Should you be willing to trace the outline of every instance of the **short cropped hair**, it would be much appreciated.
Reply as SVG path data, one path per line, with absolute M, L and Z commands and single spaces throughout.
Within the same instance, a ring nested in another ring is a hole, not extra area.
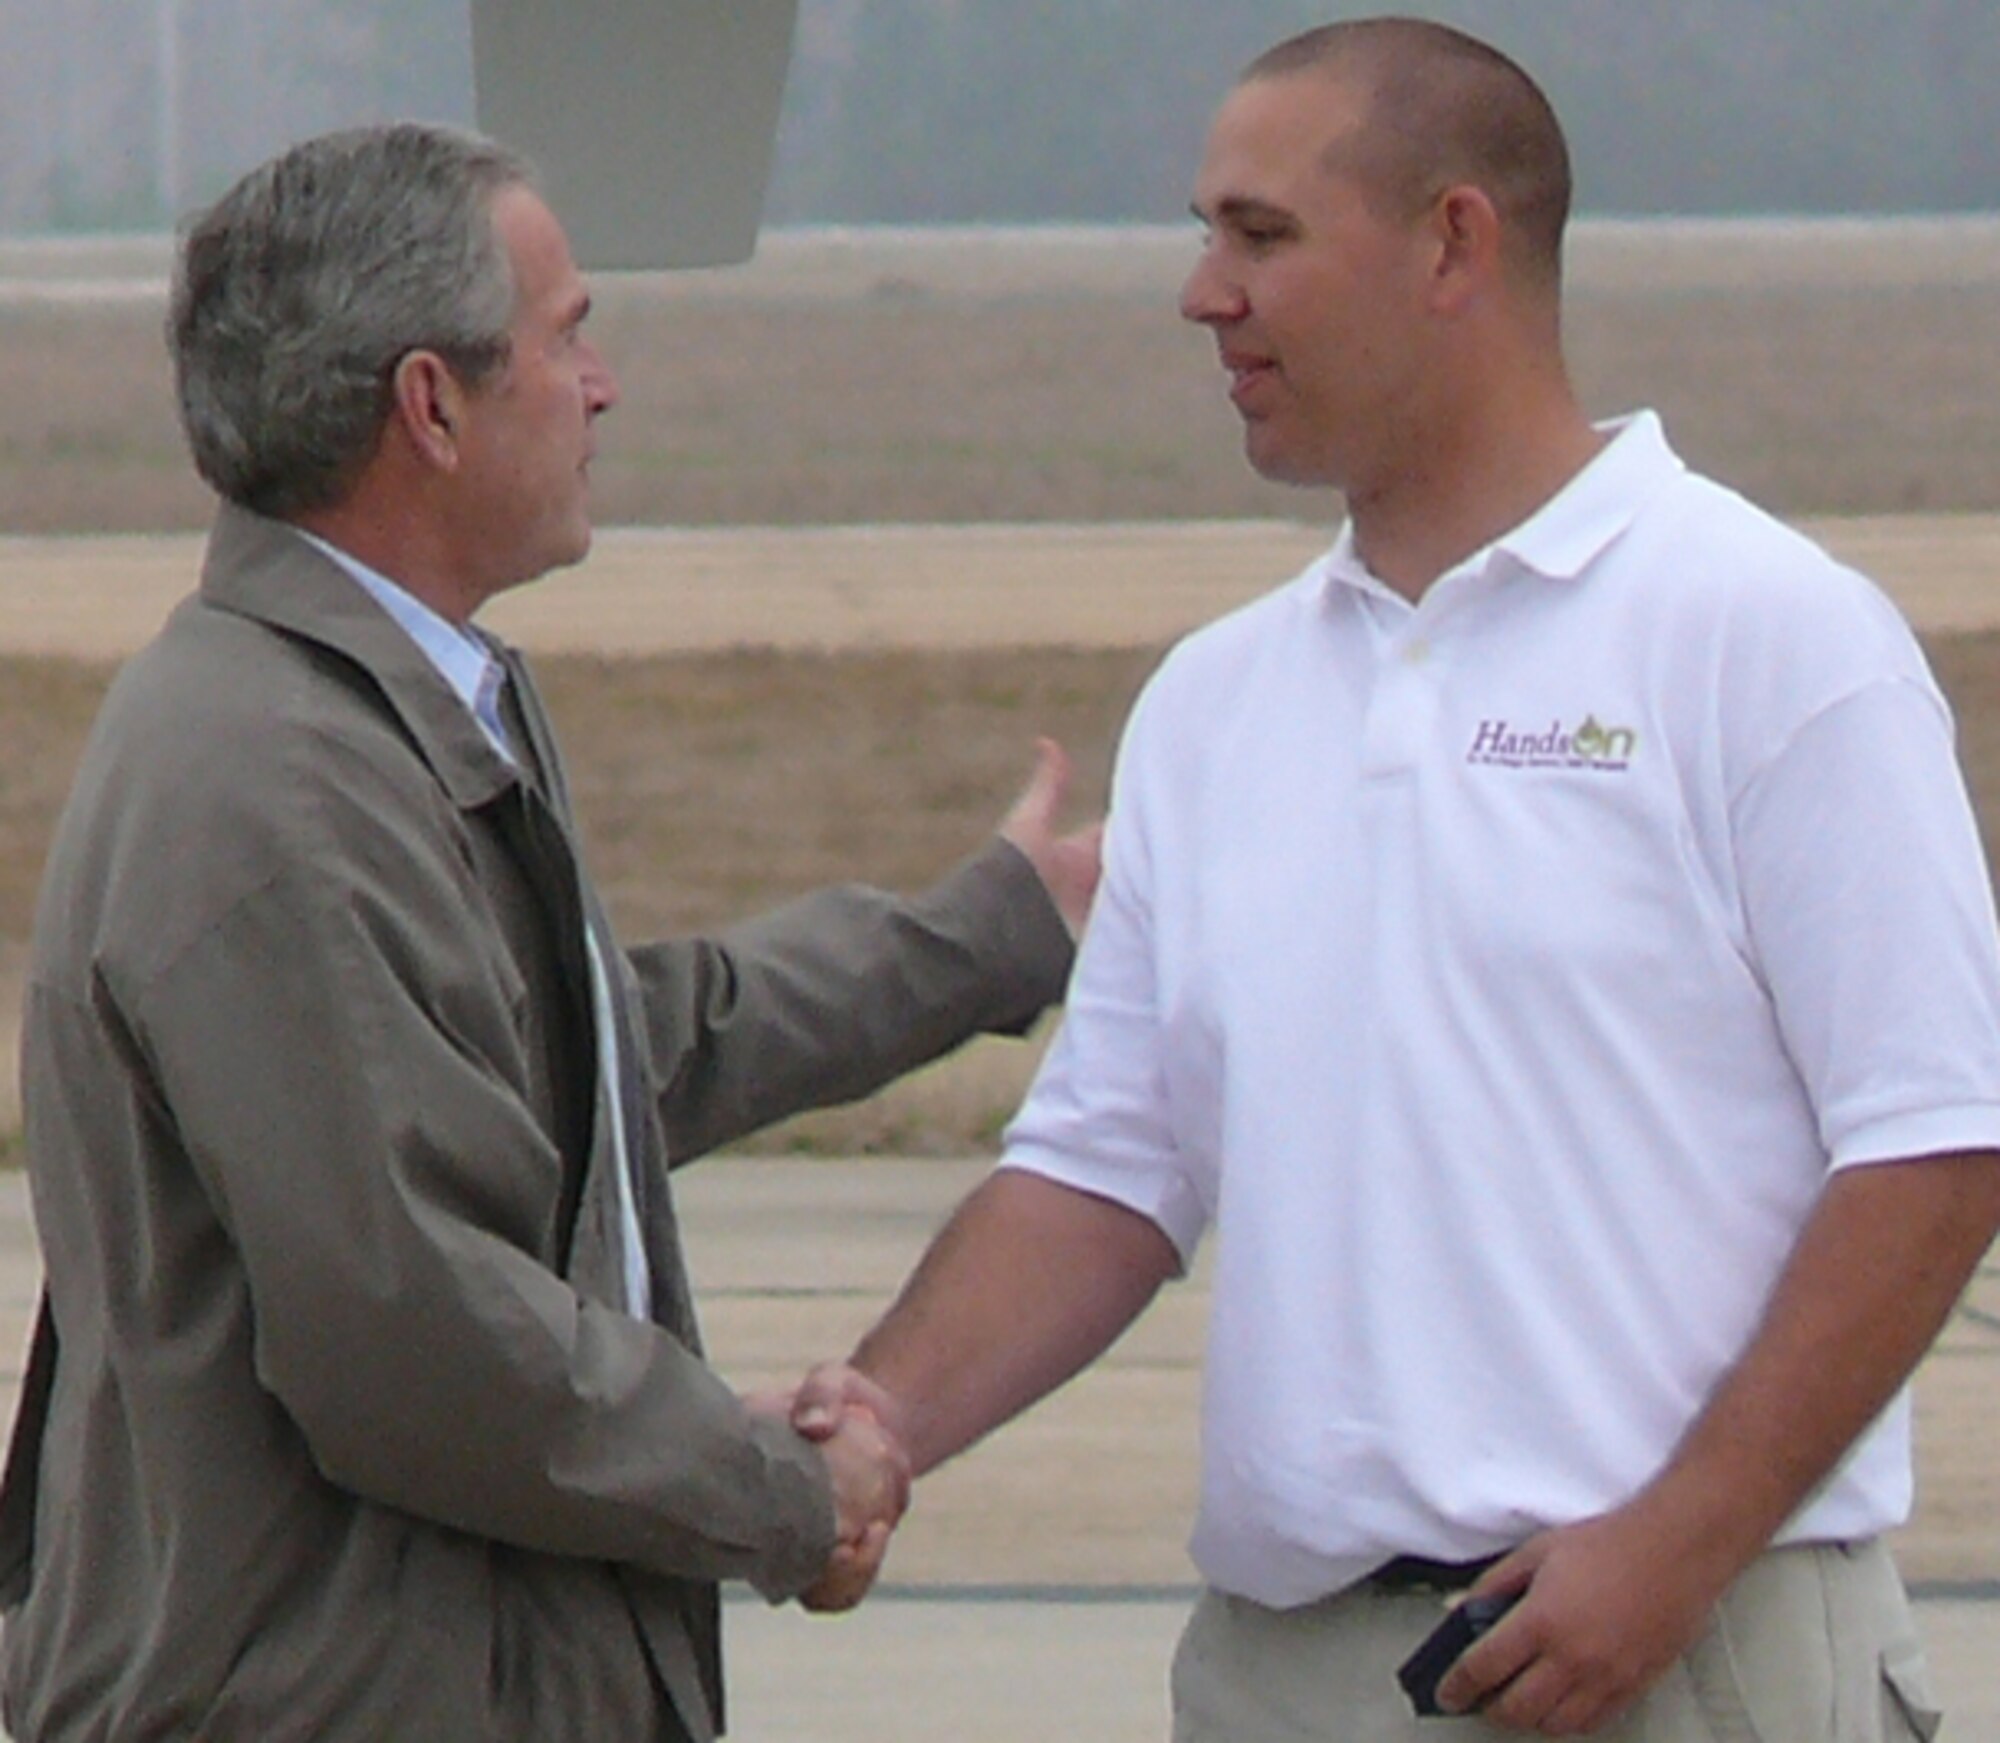
M 1359 134 L 1337 146 L 1332 166 L 1355 176 L 1366 194 L 1394 216 L 1414 217 L 1452 185 L 1476 185 L 1494 204 L 1515 263 L 1532 279 L 1551 285 L 1560 279 L 1562 243 L 1572 200 L 1571 160 L 1560 124 L 1545 94 L 1519 65 L 1486 43 L 1444 24 L 1411 18 L 1387 17 L 1344 21 L 1313 29 L 1274 46 L 1246 67 L 1242 82 L 1314 70 L 1326 71 L 1367 98 Z
M 433 349 L 468 386 L 478 387 L 506 366 L 515 299 L 511 262 L 490 218 L 496 194 L 534 181 L 527 162 L 492 141 L 456 129 L 406 123 L 332 133 L 301 143 L 254 170 L 183 229 L 166 325 L 182 423 L 198 472 L 223 498 L 282 519 L 339 503 L 376 449 L 390 409 L 395 364 L 412 349 Z

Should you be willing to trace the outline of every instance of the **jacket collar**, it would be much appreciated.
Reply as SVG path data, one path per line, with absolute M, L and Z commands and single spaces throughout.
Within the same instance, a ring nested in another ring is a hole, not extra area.
M 469 810 L 487 804 L 520 778 L 487 741 L 476 720 L 412 639 L 348 573 L 288 525 L 227 503 L 220 508 L 207 548 L 199 593 L 203 603 L 329 650 L 365 672 L 457 806 Z M 483 630 L 479 632 L 500 653 L 503 646 Z

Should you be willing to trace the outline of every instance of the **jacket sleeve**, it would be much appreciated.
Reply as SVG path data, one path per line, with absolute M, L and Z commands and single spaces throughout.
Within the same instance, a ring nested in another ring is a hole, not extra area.
M 1019 1033 L 1060 996 L 1073 954 L 1069 934 L 1030 862 L 1011 844 L 998 837 L 927 892 L 909 900 L 854 885 L 817 892 L 709 939 L 651 944 L 628 953 L 641 994 L 668 1153 L 677 1165 L 765 1124 L 802 1110 L 852 1100 L 982 1032 Z
M 525 992 L 452 833 L 449 801 L 386 773 L 336 741 L 321 741 L 295 771 L 284 800 L 217 820 L 232 853 L 270 867 L 168 956 L 105 981 L 172 1139 L 214 1207 L 248 1290 L 255 1373 L 328 1481 L 367 1498 L 487 1538 L 552 1553 L 617 1561 L 684 1578 L 749 1578 L 773 1596 L 801 1589 L 823 1568 L 835 1527 L 823 1459 L 785 1426 L 751 1418 L 728 1387 L 667 1332 L 579 1294 L 555 1268 L 564 1164 L 527 1104 L 518 1008 Z

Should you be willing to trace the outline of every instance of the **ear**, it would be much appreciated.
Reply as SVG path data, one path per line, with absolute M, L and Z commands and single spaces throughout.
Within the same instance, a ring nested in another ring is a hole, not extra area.
M 444 471 L 456 471 L 466 409 L 466 392 L 443 359 L 433 351 L 419 349 L 408 352 L 397 362 L 391 378 L 391 421 L 400 428 L 409 444 L 424 460 Z
M 1490 197 L 1475 185 L 1456 185 L 1446 189 L 1433 205 L 1431 216 L 1434 244 L 1433 288 L 1442 309 L 1459 309 L 1491 287 L 1501 271 L 1501 223 Z

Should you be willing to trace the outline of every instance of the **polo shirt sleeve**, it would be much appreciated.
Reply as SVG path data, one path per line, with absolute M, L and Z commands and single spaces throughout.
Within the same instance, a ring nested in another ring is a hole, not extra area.
M 1992 891 L 1972 809 L 1954 757 L 1951 717 L 1941 696 L 1919 671 L 1894 673 L 1853 688 L 1807 714 L 1753 771 L 1732 800 L 1732 823 L 1741 893 L 1751 941 L 1786 1043 L 1816 1112 L 1820 1136 L 1834 1167 L 2000 1147 L 2000 956 Z
M 1114 803 L 1107 821 L 1104 873 L 1080 947 L 1061 1023 L 1026 1101 L 1005 1135 L 1001 1166 L 1028 1171 L 1123 1205 L 1157 1224 L 1188 1266 L 1214 1208 L 1215 1170 L 1192 1153 L 1170 1092 L 1170 1039 L 1162 1016 L 1157 891 L 1149 819 L 1163 798 L 1145 776 L 1147 703 L 1142 699 L 1121 752 Z

